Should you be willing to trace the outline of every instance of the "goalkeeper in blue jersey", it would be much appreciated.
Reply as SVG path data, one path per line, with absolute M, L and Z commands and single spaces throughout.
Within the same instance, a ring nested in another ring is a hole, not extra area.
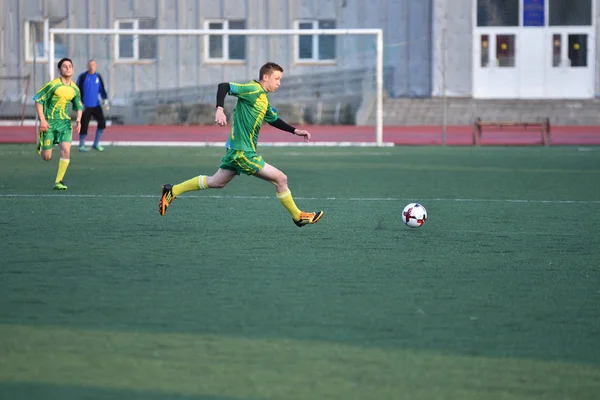
M 225 187 L 238 174 L 254 175 L 275 185 L 277 197 L 291 215 L 296 225 L 300 227 L 318 222 L 323 215 L 323 211 L 313 212 L 303 212 L 296 206 L 287 183 L 287 177 L 282 171 L 267 163 L 256 152 L 259 133 L 263 120 L 277 128 L 302 137 L 308 142 L 311 136 L 308 131 L 294 128 L 279 118 L 276 110 L 269 103 L 268 93 L 276 91 L 280 85 L 284 68 L 270 61 L 261 67 L 258 81 L 254 80 L 247 83 L 219 83 L 217 93 L 215 121 L 220 126 L 228 125 L 224 109 L 224 101 L 227 94 L 238 97 L 230 133 L 226 146 L 226 152 L 216 173 L 211 176 L 201 175 L 176 185 L 164 184 L 162 188 L 162 195 L 159 202 L 159 214 L 164 215 L 171 202 L 179 195 L 191 191 Z
M 92 117 L 98 122 L 92 149 L 102 152 L 104 149 L 100 144 L 101 137 L 103 132 L 106 127 L 106 121 L 103 110 L 103 106 L 108 111 L 108 97 L 102 77 L 97 71 L 97 62 L 92 58 L 88 63 L 88 70 L 79 75 L 76 83 L 80 90 L 82 102 L 84 106 L 84 110 L 82 115 L 80 136 L 79 143 L 79 152 L 87 152 L 88 150 L 85 146 L 85 142 L 88 132 L 88 128 Z

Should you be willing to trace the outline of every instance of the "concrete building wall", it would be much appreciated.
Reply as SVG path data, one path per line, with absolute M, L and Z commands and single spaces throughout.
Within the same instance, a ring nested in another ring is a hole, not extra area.
M 153 21 L 156 28 L 171 29 L 204 29 L 206 20 L 244 20 L 249 29 L 294 29 L 294 22 L 301 19 L 318 20 L 336 20 L 336 28 L 384 28 L 385 52 L 385 63 L 391 72 L 385 85 L 389 96 L 429 96 L 431 92 L 431 11 L 432 0 L 372 0 L 367 2 L 344 0 L 75 0 L 2 0 L 0 11 L 0 75 L 32 75 L 34 88 L 40 87 L 48 78 L 48 65 L 45 59 L 28 59 L 27 52 L 34 54 L 34 48 L 26 49 L 26 21 L 49 19 L 50 26 L 60 20 L 59 27 L 78 28 L 115 28 L 115 22 L 134 19 Z M 141 90 L 180 88 L 217 83 L 224 80 L 243 80 L 255 78 L 260 65 L 269 60 L 276 61 L 284 67 L 286 74 L 315 74 L 351 68 L 373 68 L 375 64 L 375 37 L 343 36 L 336 39 L 336 61 L 329 63 L 297 63 L 294 56 L 295 46 L 294 37 L 248 37 L 245 61 L 214 62 L 205 60 L 206 45 L 203 37 L 163 37 L 157 38 L 156 60 L 119 61 L 114 59 L 115 41 L 111 36 L 68 35 L 65 45 L 56 46 L 72 58 L 77 73 L 84 72 L 88 59 L 93 58 L 98 61 L 98 69 L 106 81 L 111 97 L 122 97 Z M 20 91 L 22 83 L 2 80 L 0 91 L 3 96 Z
M 472 40 L 473 24 L 472 9 L 474 0 L 433 0 L 433 55 L 432 60 L 433 82 L 433 96 L 440 96 L 444 95 L 444 88 L 447 96 L 470 96 L 472 92 Z
M 473 93 L 473 65 L 472 61 L 473 53 L 473 29 L 476 22 L 474 18 L 474 7 L 478 0 L 433 0 L 432 11 L 433 22 L 432 27 L 432 47 L 433 51 L 432 62 L 432 96 L 442 96 L 445 92 L 446 96 L 470 97 Z M 592 0 L 594 13 L 593 17 L 595 26 L 596 37 L 595 44 L 595 58 L 590 61 L 595 67 L 595 80 L 594 85 L 596 97 L 600 96 L 600 39 L 600 0 Z

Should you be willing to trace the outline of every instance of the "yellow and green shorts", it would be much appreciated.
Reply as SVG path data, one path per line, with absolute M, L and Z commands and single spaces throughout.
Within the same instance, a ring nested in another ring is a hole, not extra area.
M 238 176 L 242 172 L 247 175 L 252 175 L 264 168 L 265 162 L 261 156 L 251 151 L 228 149 L 226 154 L 221 161 L 220 168 L 235 171 Z
M 40 137 L 42 145 L 42 150 L 47 150 L 51 149 L 54 145 L 63 142 L 72 142 L 72 125 L 71 120 L 57 120 L 48 120 L 49 127 L 48 131 L 44 132 L 40 132 Z

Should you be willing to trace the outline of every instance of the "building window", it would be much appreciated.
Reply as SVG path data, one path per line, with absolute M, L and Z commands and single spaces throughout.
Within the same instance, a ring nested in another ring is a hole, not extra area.
M 477 0 L 477 27 L 508 26 L 519 26 L 519 6 L 520 0 Z
M 568 34 L 568 41 L 569 49 L 568 54 L 570 62 L 570 67 L 587 67 L 587 34 Z
M 117 35 L 115 37 L 115 59 L 123 61 L 152 60 L 157 60 L 157 37 L 154 35 Z M 134 19 L 132 20 L 120 20 L 115 22 L 115 28 L 122 30 L 156 29 L 156 20 L 152 19 Z
M 561 34 L 553 34 L 552 41 L 553 54 L 552 55 L 552 66 L 555 67 L 560 67 L 562 63 L 562 39 Z
M 38 20 L 29 20 L 25 21 L 24 31 L 25 37 L 24 43 L 25 47 L 25 55 L 26 61 L 34 61 L 48 62 L 49 40 L 49 28 L 67 28 L 67 23 L 66 19 L 40 19 Z M 66 34 L 54 34 L 54 58 L 57 60 L 68 56 L 68 48 Z
M 549 3 L 549 26 L 592 26 L 592 0 L 551 0 Z
M 206 59 L 210 61 L 242 61 L 246 59 L 246 35 L 213 34 L 205 36 Z M 242 30 L 246 29 L 246 20 L 209 20 L 205 22 L 206 29 L 211 30 Z
M 498 67 L 515 67 L 515 35 L 496 35 L 496 58 L 498 61 Z
M 489 35 L 485 34 L 487 35 L 481 35 L 480 40 L 480 67 L 485 68 L 489 67 Z
M 297 62 L 328 62 L 335 61 L 336 57 L 336 37 L 333 35 L 299 35 L 295 37 L 296 45 L 296 49 L 295 53 Z M 295 29 L 336 29 L 336 20 L 304 20 L 295 22 Z

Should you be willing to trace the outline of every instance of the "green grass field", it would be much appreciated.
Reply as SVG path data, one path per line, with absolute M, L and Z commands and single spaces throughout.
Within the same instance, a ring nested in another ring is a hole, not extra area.
M 180 195 L 163 218 L 158 215 L 157 204 L 161 183 L 176 183 L 202 173 L 213 174 L 224 151 L 219 148 L 109 148 L 103 153 L 74 154 L 65 180 L 70 188 L 62 194 L 52 191 L 58 156 L 46 164 L 35 155 L 33 146 L 0 145 L 0 399 L 215 399 L 219 400 L 296 399 L 600 399 L 600 148 L 479 147 L 319 148 L 262 148 L 266 160 L 286 172 L 297 204 L 304 210 L 326 210 L 319 224 L 298 229 L 276 198 L 272 185 L 252 177 L 241 176 L 224 189 Z M 400 211 L 411 200 L 426 205 L 430 218 L 421 229 L 411 229 L 401 224 Z

